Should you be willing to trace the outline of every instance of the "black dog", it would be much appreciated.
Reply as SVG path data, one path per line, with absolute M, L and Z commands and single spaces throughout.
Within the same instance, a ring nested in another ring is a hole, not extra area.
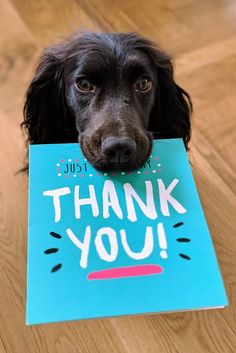
M 79 140 L 82 150 L 88 161 L 98 169 L 106 170 L 117 169 L 134 169 L 140 167 L 148 157 L 151 151 L 153 138 L 164 138 L 179 137 L 183 138 L 186 148 L 190 138 L 190 116 L 192 109 L 191 99 L 187 93 L 173 81 L 173 68 L 170 57 L 150 42 L 134 33 L 90 33 L 90 32 L 73 36 L 62 44 L 48 48 L 43 54 L 35 76 L 28 90 L 24 110 L 24 120 L 23 124 L 28 134 L 28 142 L 34 144 L 75 142 Z

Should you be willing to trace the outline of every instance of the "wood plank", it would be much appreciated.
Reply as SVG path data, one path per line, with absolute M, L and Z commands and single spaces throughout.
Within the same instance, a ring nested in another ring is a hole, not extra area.
M 98 16 L 102 16 L 109 24 L 114 31 L 139 31 L 145 36 L 150 38 L 158 43 L 172 54 L 176 56 L 191 50 L 190 48 L 199 48 L 205 45 L 215 43 L 235 34 L 236 26 L 236 22 L 233 15 L 236 9 L 236 4 L 232 1 L 223 4 L 219 1 L 206 1 L 202 2 L 196 1 L 165 1 L 145 1 L 141 0 L 123 1 L 114 1 L 114 6 L 109 6 L 109 0 L 92 0 L 91 3 L 96 8 Z
M 233 353 L 236 342 L 236 337 L 221 318 L 219 310 L 207 310 L 209 311 L 187 312 L 157 315 L 143 316 L 124 319 L 113 319 L 114 325 L 122 338 L 124 343 L 129 349 L 129 353 L 134 353 L 138 352 L 143 353 L 149 352 L 151 353 L 162 352 L 174 353 L 185 352 L 197 353 L 201 352 L 216 353 Z
M 222 41 L 219 41 L 215 43 L 206 45 L 196 49 L 192 49 L 191 51 L 183 53 L 182 55 L 178 55 L 175 59 L 175 64 L 177 78 L 179 76 L 184 76 L 185 74 L 189 74 L 195 71 L 212 64 L 218 63 L 224 61 L 227 57 L 236 55 L 236 45 L 235 47 L 236 40 L 236 36 L 232 36 Z
M 32 67 L 37 50 L 38 50 L 36 42 L 22 20 L 18 16 L 16 10 L 6 1 L 0 3 L 0 32 L 5 34 L 1 35 L 0 48 L 0 86 L 1 90 L 0 101 L 1 110 L 9 114 L 8 118 L 15 122 L 15 118 L 21 121 L 22 119 L 22 110 L 24 95 L 28 82 L 29 78 L 32 74 Z
M 210 143 L 207 147 L 200 138 L 199 146 L 201 146 L 202 152 L 208 160 L 212 167 L 216 169 L 223 179 L 230 184 L 233 191 L 236 192 L 236 162 L 235 158 L 236 148 L 236 103 L 234 90 L 236 82 L 236 74 L 235 70 L 236 62 L 236 55 L 230 55 L 225 57 L 222 61 L 216 61 L 192 71 L 183 73 L 179 82 L 185 87 L 187 87 L 193 99 L 195 113 L 193 123 L 194 128 Z M 210 144 L 213 148 L 209 149 Z M 225 48 L 222 45 L 222 50 Z
M 235 235 L 236 220 L 235 216 L 236 212 L 236 196 L 231 187 L 231 183 L 226 183 L 220 174 L 208 162 L 209 158 L 208 158 L 202 154 L 202 146 L 206 148 L 210 151 L 215 148 L 210 146 L 209 142 L 202 137 L 199 133 L 195 132 L 192 142 L 192 160 L 194 160 L 194 166 L 193 170 L 196 183 L 208 224 L 209 229 L 211 233 L 219 263 L 224 280 L 229 301 L 229 307 L 221 311 L 220 312 L 236 336 L 236 308 L 234 304 L 236 302 L 235 283 L 236 264 L 235 262 L 236 252 Z M 219 165 L 219 160 L 215 163 Z
M 0 353 L 7 353 L 7 351 L 4 345 L 4 342 L 2 338 L 0 336 Z
M 59 41 L 74 32 L 88 29 L 93 30 L 97 30 L 101 29 L 98 23 L 92 18 L 90 18 L 80 5 L 75 0 L 65 1 L 61 1 L 53 0 L 49 1 L 45 0 L 37 1 L 33 1 L 27 0 L 22 2 L 21 0 L 11 0 L 23 20 L 32 33 L 39 45 L 43 47 Z

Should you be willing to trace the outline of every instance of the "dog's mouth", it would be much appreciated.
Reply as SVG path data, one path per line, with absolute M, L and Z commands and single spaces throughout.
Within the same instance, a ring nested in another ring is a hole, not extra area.
M 111 162 L 104 159 L 100 161 L 92 162 L 91 163 L 97 170 L 106 172 L 115 171 L 125 171 L 123 172 L 135 170 L 141 168 L 145 163 L 150 155 L 150 154 L 149 150 L 145 157 L 141 160 L 137 159 L 131 160 L 127 162 Z
M 127 171 L 131 171 L 139 168 L 142 167 L 145 162 L 144 160 L 144 162 L 140 164 L 130 163 L 120 163 L 122 164 L 116 163 L 109 163 L 111 162 L 99 163 L 93 164 L 93 165 L 97 170 L 106 172 L 115 171 L 122 171 L 126 172 Z
M 113 171 L 131 171 L 143 167 L 145 163 L 148 159 L 151 153 L 152 147 L 152 141 L 153 139 L 151 133 L 147 132 L 144 137 L 140 138 L 136 140 L 129 138 L 108 137 L 101 143 L 95 143 L 88 138 L 81 136 L 80 141 L 81 148 L 84 155 L 87 160 L 91 163 L 93 167 L 100 171 L 108 172 Z

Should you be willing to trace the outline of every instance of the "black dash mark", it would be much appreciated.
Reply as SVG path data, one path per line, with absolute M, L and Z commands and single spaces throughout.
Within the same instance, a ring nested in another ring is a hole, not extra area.
M 189 242 L 192 240 L 188 238 L 177 238 L 176 241 L 181 242 Z
M 59 234 L 54 232 L 50 232 L 50 235 L 54 237 L 55 238 L 60 239 L 63 237 Z
M 180 253 L 179 256 L 186 260 L 191 260 L 191 257 L 187 256 L 187 255 Z
M 56 248 L 50 248 L 44 251 L 45 254 L 50 254 L 55 253 L 60 249 Z
M 181 222 L 180 222 L 175 224 L 174 223 L 173 227 L 176 228 L 181 226 L 185 223 Z
M 61 269 L 62 265 L 63 264 L 58 264 L 52 268 L 51 271 L 53 273 Z

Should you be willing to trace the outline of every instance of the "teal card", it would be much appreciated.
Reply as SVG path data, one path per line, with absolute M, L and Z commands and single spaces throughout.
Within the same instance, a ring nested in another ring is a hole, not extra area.
M 131 172 L 101 172 L 93 168 L 83 156 L 78 144 L 30 145 L 28 249 L 27 290 L 27 324 L 35 324 L 69 320 L 109 317 L 123 315 L 154 313 L 223 307 L 227 305 L 227 298 L 213 246 L 196 188 L 182 139 L 154 140 L 152 155 L 143 167 Z

